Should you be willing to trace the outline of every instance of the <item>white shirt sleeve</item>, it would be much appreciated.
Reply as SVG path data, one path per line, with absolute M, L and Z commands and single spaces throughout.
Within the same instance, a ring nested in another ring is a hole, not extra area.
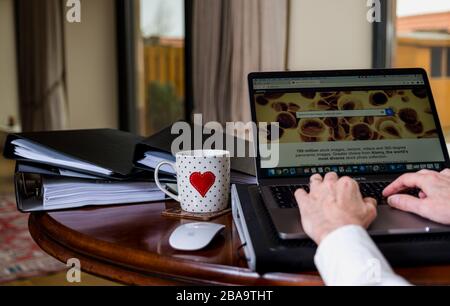
M 399 276 L 395 274 L 386 260 L 365 230 L 360 226 L 352 225 L 348 225 L 334 231 L 324 238 L 318 248 L 314 259 L 316 266 L 326 285 L 367 285 L 371 286 L 394 285 L 409 285 L 409 283 Z

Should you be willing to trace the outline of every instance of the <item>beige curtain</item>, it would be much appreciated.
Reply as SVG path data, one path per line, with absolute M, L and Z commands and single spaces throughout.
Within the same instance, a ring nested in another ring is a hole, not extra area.
M 41 0 L 37 1 L 17 0 L 16 10 L 19 83 L 20 109 L 22 127 L 23 131 L 52 130 L 63 129 L 67 127 L 67 110 L 65 80 L 64 45 L 63 23 L 65 0 Z
M 251 121 L 247 80 L 247 74 L 254 71 L 285 70 L 287 40 L 288 0 L 193 0 L 193 78 L 194 112 L 203 114 L 204 121 L 218 121 L 222 123 L 230 121 Z

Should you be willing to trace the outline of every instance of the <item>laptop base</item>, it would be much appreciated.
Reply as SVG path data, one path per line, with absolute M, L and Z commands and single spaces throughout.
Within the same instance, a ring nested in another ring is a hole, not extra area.
M 233 219 L 238 231 L 241 240 L 244 253 L 250 269 L 259 273 L 274 272 L 298 272 L 315 270 L 313 259 L 316 251 L 316 246 L 314 242 L 308 239 L 296 239 L 284 240 L 280 238 L 266 209 L 256 185 L 232 185 L 232 207 Z M 450 233 L 428 233 L 426 234 L 406 234 L 377 236 L 373 238 L 383 254 L 393 267 L 413 267 L 429 265 L 450 264 Z

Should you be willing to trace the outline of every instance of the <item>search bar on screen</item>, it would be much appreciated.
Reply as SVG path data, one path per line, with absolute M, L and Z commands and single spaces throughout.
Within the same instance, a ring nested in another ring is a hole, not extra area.
M 310 118 L 322 118 L 335 117 L 333 118 L 340 117 L 361 117 L 370 116 L 377 117 L 394 116 L 395 114 L 393 110 L 388 108 L 389 109 L 382 109 L 348 110 L 335 110 L 321 111 L 317 111 L 297 112 L 295 116 L 299 119 Z

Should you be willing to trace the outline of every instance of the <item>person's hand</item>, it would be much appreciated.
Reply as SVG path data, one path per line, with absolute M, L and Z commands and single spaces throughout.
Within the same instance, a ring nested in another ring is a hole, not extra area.
M 433 221 L 447 225 L 450 225 L 450 169 L 445 169 L 441 173 L 429 170 L 422 170 L 416 173 L 409 173 L 402 175 L 383 190 L 383 196 L 388 197 L 387 201 L 390 206 L 403 211 L 411 212 Z M 397 194 L 408 188 L 416 188 L 420 189 L 418 198 L 410 195 L 402 194 Z
M 302 225 L 305 232 L 311 238 L 318 244 L 330 233 L 339 228 L 348 225 L 359 225 L 367 228 L 373 221 L 376 217 L 376 200 L 371 198 L 362 198 L 357 181 L 347 177 L 343 177 L 339 179 L 336 173 L 326 173 L 324 180 L 318 173 L 310 177 L 310 194 L 302 189 L 298 189 L 295 193 L 295 197 L 298 203 L 300 211 Z

